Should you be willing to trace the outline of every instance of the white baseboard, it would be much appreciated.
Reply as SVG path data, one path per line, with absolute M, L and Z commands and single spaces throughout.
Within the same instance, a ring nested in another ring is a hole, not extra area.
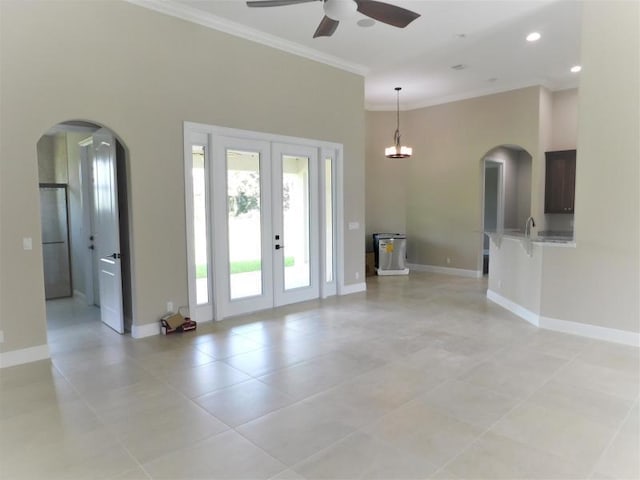
M 552 318 L 539 315 L 500 295 L 490 290 L 487 290 L 487 298 L 537 327 L 594 339 L 638 347 L 640 347 L 640 333 L 633 332 L 611 328 Z
M 640 347 L 640 333 L 638 333 L 611 328 L 593 325 L 541 316 L 540 319 L 540 327 L 551 330 L 577 335 L 594 339 L 612 342 L 631 346 Z
M 377 276 L 388 276 L 405 275 L 409 275 L 410 271 L 408 268 L 400 270 L 385 270 L 377 268 L 376 271 Z
M 0 368 L 4 368 L 27 363 L 33 362 L 50 358 L 48 344 L 32 347 L 0 353 Z
M 81 301 L 86 302 L 86 294 L 78 290 L 73 290 L 73 298 Z
M 131 334 L 132 338 L 138 339 L 161 334 L 160 323 L 159 321 L 153 323 L 141 325 L 132 325 L 131 330 Z
M 349 285 L 342 285 L 339 289 L 339 295 L 347 295 L 366 291 L 367 287 L 365 282 Z
M 482 278 L 483 275 L 482 270 L 471 270 L 439 266 L 408 263 L 407 266 L 409 269 L 420 272 L 439 273 L 450 275 L 466 277 L 471 278 Z
M 540 317 L 539 315 L 504 297 L 491 290 L 487 290 L 486 296 L 490 300 L 506 309 L 535 326 L 540 328 Z

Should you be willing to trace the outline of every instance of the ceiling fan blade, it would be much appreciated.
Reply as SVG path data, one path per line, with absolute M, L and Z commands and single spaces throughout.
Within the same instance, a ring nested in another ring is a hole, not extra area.
M 339 22 L 328 17 L 324 16 L 313 36 L 313 38 L 322 37 L 322 36 L 327 37 L 331 36 L 336 30 L 338 26 Z
M 421 15 L 414 12 L 397 6 L 382 2 L 373 0 L 354 0 L 357 4 L 357 11 L 376 20 L 396 27 L 403 28 L 410 24 L 410 23 Z
M 245 2 L 248 7 L 272 7 L 292 5 L 313 2 L 322 0 L 253 0 Z

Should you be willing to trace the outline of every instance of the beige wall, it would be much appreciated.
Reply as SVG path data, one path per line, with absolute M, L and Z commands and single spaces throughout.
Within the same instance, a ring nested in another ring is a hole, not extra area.
M 549 149 L 550 151 L 575 149 L 577 142 L 578 114 L 578 88 L 557 91 L 552 93 L 552 129 Z
M 582 61 L 578 122 L 575 234 L 577 245 L 575 250 L 554 251 L 554 255 L 545 255 L 543 270 L 542 315 L 549 317 L 636 332 L 640 332 L 640 235 L 639 231 L 640 185 L 640 97 L 639 93 L 640 77 L 640 2 L 586 2 L 583 16 Z
M 129 152 L 130 209 L 133 238 L 132 246 L 134 321 L 137 325 L 156 322 L 170 299 L 179 304 L 187 304 L 182 121 L 191 121 L 344 143 L 345 221 L 364 222 L 364 141 L 363 78 L 343 71 L 122 2 L 112 0 L 87 2 L 0 2 L 0 100 L 3 106 L 0 115 L 0 210 L 2 221 L 0 236 L 0 326 L 6 337 L 1 352 L 46 344 L 41 252 L 22 250 L 22 237 L 40 238 L 36 142 L 47 129 L 63 120 L 78 119 L 100 123 L 118 133 Z M 364 274 L 363 230 L 345 231 L 345 283 L 356 284 L 355 273 Z
M 482 160 L 488 151 L 499 145 L 518 145 L 532 154 L 534 175 L 538 167 L 538 106 L 539 88 L 532 87 L 408 112 L 406 123 L 415 153 L 409 164 L 408 179 L 407 209 L 408 253 L 410 263 L 440 266 L 471 270 L 481 270 L 482 232 Z M 536 205 L 539 199 L 539 192 L 533 191 L 531 205 Z M 445 263 L 448 256 L 450 263 Z
M 412 159 L 389 159 L 384 156 L 384 148 L 393 145 L 393 134 L 396 128 L 396 115 L 389 112 L 366 112 L 366 121 L 366 238 L 367 250 L 372 248 L 372 234 L 377 232 L 400 233 L 406 233 L 407 174 Z M 401 124 L 402 142 L 407 145 L 412 144 L 412 139 L 404 134 L 406 113 L 402 112 Z

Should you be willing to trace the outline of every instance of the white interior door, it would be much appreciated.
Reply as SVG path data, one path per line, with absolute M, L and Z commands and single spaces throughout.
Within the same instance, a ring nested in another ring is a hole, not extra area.
M 220 136 L 215 136 L 213 142 L 215 151 L 211 182 L 213 186 L 213 215 L 215 274 L 214 282 L 216 318 L 223 318 L 319 297 L 320 272 L 319 265 L 318 148 Z
M 101 318 L 104 323 L 119 333 L 124 333 L 124 321 L 122 297 L 122 283 L 119 230 L 118 200 L 116 166 L 116 146 L 114 137 L 110 132 L 104 129 L 100 129 L 93 134 L 94 157 L 93 162 L 94 186 L 94 201 L 96 213 L 96 225 L 95 246 L 99 262 L 98 275 Z

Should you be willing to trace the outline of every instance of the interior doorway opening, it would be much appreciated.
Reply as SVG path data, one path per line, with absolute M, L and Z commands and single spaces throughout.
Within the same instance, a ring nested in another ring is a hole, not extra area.
M 45 132 L 37 142 L 37 156 L 42 234 L 41 242 L 49 343 L 60 339 L 70 329 L 98 327 L 105 323 L 119 334 L 131 330 L 132 312 L 128 179 L 128 153 L 124 144 L 115 133 L 95 122 L 72 120 L 59 123 Z M 113 287 L 103 280 L 105 269 L 101 258 L 108 243 L 106 237 L 117 235 L 116 246 L 108 245 L 113 251 L 113 263 L 118 269 L 117 287 L 120 293 L 116 298 L 112 295 Z M 104 234 L 104 223 L 105 198 L 111 202 L 110 217 L 116 226 L 114 234 Z M 105 312 L 115 307 L 122 319 L 121 325 L 109 325 L 105 320 Z M 112 176 L 109 182 L 103 181 L 108 174 Z
M 481 221 L 483 236 L 478 261 L 484 275 L 488 275 L 490 262 L 490 239 L 486 232 L 516 232 L 523 231 L 525 222 L 531 214 L 531 180 L 532 156 L 521 146 L 505 144 L 492 148 L 481 159 L 482 206 Z

